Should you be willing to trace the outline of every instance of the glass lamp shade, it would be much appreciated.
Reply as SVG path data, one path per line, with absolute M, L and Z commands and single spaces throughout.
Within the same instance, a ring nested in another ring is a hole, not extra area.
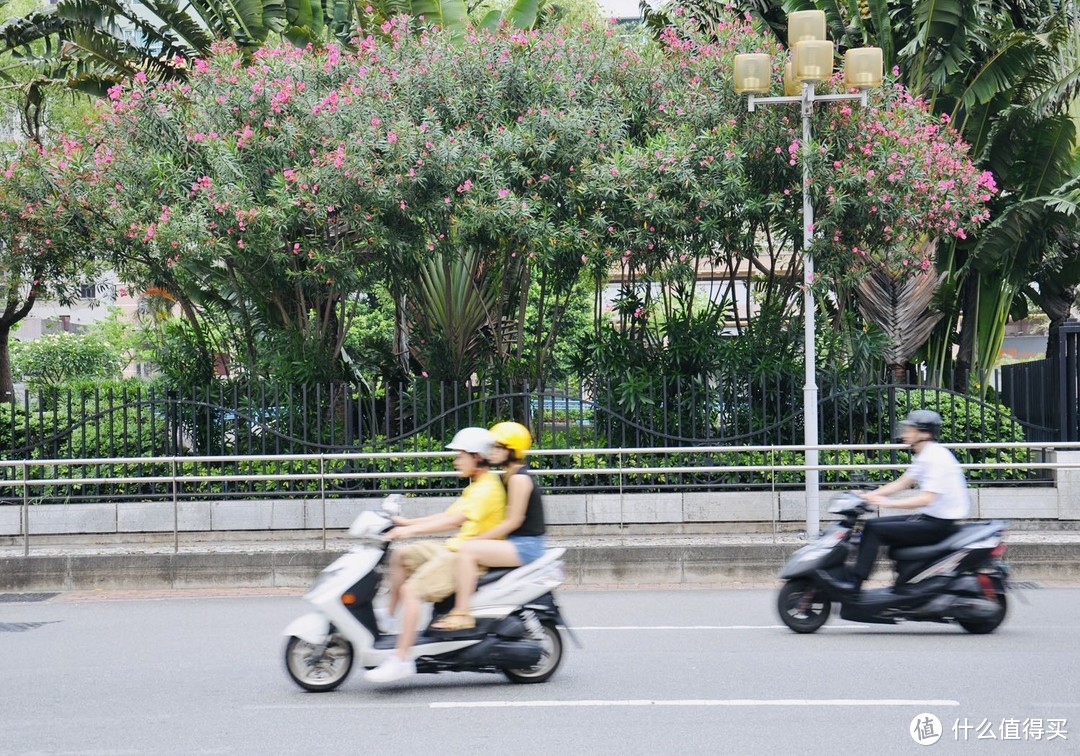
M 827 79 L 832 75 L 834 47 L 832 41 L 822 40 L 805 40 L 797 43 L 795 47 L 794 64 L 794 78 L 799 81 L 822 81 Z
M 883 56 L 881 48 L 872 47 L 850 49 L 845 53 L 844 66 L 844 79 L 845 87 L 849 88 L 866 89 L 879 87 L 882 83 L 883 73 Z
M 771 57 L 767 54 L 740 54 L 735 56 L 734 63 L 734 87 L 737 94 L 767 94 L 770 88 L 771 68 Z
M 805 41 L 826 39 L 826 19 L 824 11 L 817 10 L 791 12 L 788 16 L 788 48 L 793 51 L 798 42 Z
M 793 77 L 793 61 L 789 60 L 786 64 L 784 69 L 783 86 L 785 96 L 799 96 L 802 92 L 802 84 Z

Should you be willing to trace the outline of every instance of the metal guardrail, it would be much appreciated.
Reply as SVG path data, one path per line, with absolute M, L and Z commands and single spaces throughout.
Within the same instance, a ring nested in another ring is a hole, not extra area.
M 8 500 L 8 504 L 21 504 L 24 553 L 29 555 L 29 513 L 34 489 L 85 484 L 162 484 L 169 488 L 169 496 L 162 504 L 172 503 L 174 547 L 179 548 L 179 502 L 192 498 L 184 492 L 190 484 L 239 482 L 308 481 L 318 482 L 316 493 L 323 506 L 323 542 L 326 538 L 326 504 L 331 495 L 340 495 L 328 482 L 346 480 L 406 481 L 417 478 L 457 479 L 454 470 L 409 470 L 369 472 L 347 472 L 328 468 L 328 463 L 372 460 L 401 462 L 419 459 L 452 459 L 453 452 L 338 453 L 328 454 L 179 457 L 145 457 L 48 460 L 1 460 L 0 469 L 6 472 L 4 486 L 19 492 L 19 501 Z M 701 475 L 738 472 L 749 472 L 773 478 L 773 491 L 785 486 L 777 485 L 775 476 L 817 470 L 821 472 L 900 471 L 908 465 L 902 462 L 869 462 L 809 465 L 775 462 L 786 454 L 801 454 L 811 447 L 823 453 L 864 451 L 878 453 L 905 452 L 907 447 L 897 444 L 868 444 L 864 445 L 672 447 L 596 448 L 537 450 L 531 458 L 604 457 L 615 458 L 611 467 L 541 467 L 532 469 L 543 488 L 545 480 L 578 477 L 614 476 L 619 494 L 634 490 L 622 481 L 635 476 L 684 474 Z M 962 443 L 945 445 L 957 452 L 1027 450 L 1029 459 L 1021 462 L 961 462 L 964 470 L 1040 470 L 1080 469 L 1080 462 L 1035 461 L 1031 458 L 1046 460 L 1053 451 L 1080 451 L 1080 442 L 1063 443 Z M 625 459 L 643 455 L 679 455 L 705 457 L 715 455 L 763 453 L 770 456 L 769 464 L 711 464 L 664 466 L 627 464 Z M 52 477 L 42 474 L 31 474 L 31 470 L 71 466 L 112 467 L 127 465 L 154 465 L 168 468 L 168 475 L 130 476 Z M 252 474 L 201 474 L 185 472 L 183 465 L 243 464 L 268 461 L 301 463 L 313 467 L 310 471 Z M 401 492 L 391 486 L 370 494 Z M 842 487 L 855 487 L 858 483 L 847 483 Z

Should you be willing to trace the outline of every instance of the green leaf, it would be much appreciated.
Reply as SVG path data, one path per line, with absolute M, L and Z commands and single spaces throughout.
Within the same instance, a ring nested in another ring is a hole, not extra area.
M 536 25 L 540 10 L 543 0 L 516 0 L 506 11 L 505 16 L 509 24 L 514 27 L 522 29 L 532 29 Z
M 983 62 L 958 97 L 959 102 L 966 108 L 972 107 L 975 103 L 986 104 L 999 94 L 1015 87 L 1035 66 L 1039 60 L 1040 44 L 1026 33 L 1016 33 L 1003 40 L 998 41 L 995 51 Z

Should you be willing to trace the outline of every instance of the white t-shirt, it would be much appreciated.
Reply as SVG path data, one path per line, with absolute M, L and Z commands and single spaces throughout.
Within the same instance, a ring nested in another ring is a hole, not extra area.
M 920 490 L 938 494 L 934 501 L 918 513 L 942 519 L 956 520 L 966 518 L 970 511 L 970 501 L 963 472 L 954 455 L 947 448 L 933 441 L 927 443 L 916 456 L 907 474 L 916 481 Z

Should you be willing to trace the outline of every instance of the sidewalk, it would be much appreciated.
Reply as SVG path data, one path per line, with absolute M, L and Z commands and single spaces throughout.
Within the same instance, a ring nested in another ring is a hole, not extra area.
M 244 533 L 222 538 L 220 534 L 184 533 L 175 552 L 172 534 L 133 540 L 72 536 L 32 537 L 29 557 L 20 538 L 0 539 L 0 591 L 37 591 L 115 589 L 306 587 L 319 571 L 354 543 L 340 531 L 328 532 L 325 551 L 320 531 L 291 534 Z M 787 556 L 807 542 L 794 533 L 748 533 L 740 534 L 656 535 L 553 535 L 550 543 L 567 548 L 565 563 L 568 585 L 678 584 L 717 585 L 774 581 Z M 1080 581 L 1080 532 L 1073 530 L 1018 531 L 1009 531 L 1007 560 L 1017 581 Z

